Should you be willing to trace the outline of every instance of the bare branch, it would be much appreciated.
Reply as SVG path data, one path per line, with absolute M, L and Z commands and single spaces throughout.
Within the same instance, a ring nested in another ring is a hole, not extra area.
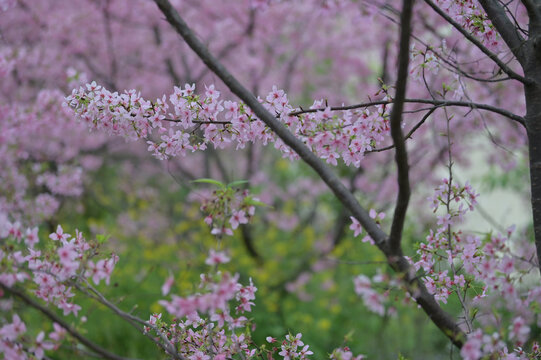
M 521 116 L 515 114 L 509 111 L 491 105 L 464 101 L 463 101 L 428 99 L 409 99 L 405 98 L 403 102 L 408 103 L 430 104 L 436 106 L 447 106 L 466 107 L 472 109 L 477 109 L 484 110 L 499 114 L 517 122 L 523 126 L 525 126 L 525 119 Z M 392 104 L 395 100 L 380 100 L 344 106 L 331 107 L 330 110 L 335 111 L 351 110 L 361 108 L 365 108 L 370 106 Z M 314 109 L 308 109 L 296 111 L 289 114 L 291 116 L 297 116 L 306 113 L 311 113 L 325 110 L 325 108 L 318 108 Z
M 113 311 L 117 315 L 125 320 L 151 340 L 162 349 L 167 354 L 168 354 L 177 360 L 184 360 L 184 358 L 177 352 L 175 347 L 167 337 L 159 329 L 145 321 L 129 313 L 124 312 L 114 304 L 105 298 L 105 296 L 98 291 L 86 280 L 86 288 L 76 282 L 75 286 L 86 295 L 98 301 Z M 150 327 L 158 333 L 163 342 L 160 342 L 149 333 L 145 333 L 139 325 Z
M 408 132 L 404 138 L 404 140 L 410 139 L 411 137 L 421 126 L 428 118 L 439 106 L 434 106 L 436 107 L 431 108 L 413 128 Z M 365 152 L 365 154 L 376 152 L 381 152 L 392 149 L 394 148 L 394 144 L 382 148 L 378 148 L 368 151 Z

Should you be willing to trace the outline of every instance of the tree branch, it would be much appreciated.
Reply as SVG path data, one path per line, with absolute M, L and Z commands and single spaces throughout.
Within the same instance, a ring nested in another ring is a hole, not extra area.
M 404 138 L 401 127 L 403 110 L 407 84 L 409 60 L 409 46 L 411 30 L 411 21 L 413 5 L 414 0 L 404 0 L 400 20 L 400 39 L 398 59 L 398 70 L 394 102 L 390 117 L 390 127 L 391 135 L 395 148 L 395 160 L 397 168 L 398 193 L 389 239 L 389 245 L 391 253 L 398 256 L 402 255 L 401 243 L 402 233 L 411 192 L 409 180 L 409 167 L 406 147 Z
M 176 350 L 175 346 L 163 333 L 160 329 L 137 317 L 123 311 L 115 305 L 105 298 L 105 296 L 95 289 L 89 282 L 85 280 L 86 284 L 86 288 L 79 284 L 75 283 L 76 288 L 91 298 L 99 302 L 109 308 L 117 315 L 125 320 L 151 340 L 167 354 L 168 354 L 173 358 L 177 360 L 185 360 Z M 163 344 L 149 333 L 145 333 L 138 324 L 149 327 L 158 333 L 163 342 Z
M 304 144 L 298 139 L 278 120 L 259 103 L 255 96 L 242 85 L 208 50 L 199 40 L 173 7 L 168 0 L 154 0 L 173 28 L 181 35 L 184 40 L 201 59 L 227 86 L 231 91 L 241 99 L 254 111 L 255 115 L 269 127 L 281 140 L 301 157 L 308 165 L 312 167 L 333 192 L 337 198 L 363 226 L 379 248 L 386 256 L 392 268 L 404 276 L 404 283 L 408 291 L 440 330 L 459 348 L 463 345 L 465 335 L 458 325 L 450 315 L 442 309 L 411 268 L 407 259 L 403 257 L 397 258 L 390 253 L 387 244 L 387 236 L 369 216 L 367 212 L 358 202 L 353 194 L 345 187 L 337 176 Z
M 430 0 L 424 0 L 431 8 L 455 28 L 467 39 L 492 60 L 511 78 L 519 81 L 525 84 L 531 84 L 533 81 L 520 75 L 514 71 L 495 54 L 486 47 L 476 38 L 448 15 Z M 517 54 L 520 48 L 521 41 L 516 44 L 516 40 L 511 42 L 513 46 L 507 43 L 503 34 L 501 34 L 504 39 L 519 61 L 521 61 L 522 56 L 519 57 Z M 494 22 L 494 21 L 489 13 L 489 18 Z M 498 31 L 500 32 L 500 29 L 495 25 Z M 515 34 L 520 39 L 520 35 Z M 479 0 L 482 4 L 483 1 Z
M 132 360 L 132 359 L 119 356 L 104 349 L 95 344 L 83 336 L 52 311 L 38 303 L 22 292 L 12 287 L 8 287 L 1 283 L 0 284 L 0 288 L 20 299 L 28 305 L 36 309 L 42 313 L 52 321 L 57 323 L 82 344 L 104 358 L 114 360 Z
M 466 108 L 484 110 L 499 114 L 517 122 L 523 126 L 525 126 L 525 119 L 521 116 L 515 114 L 509 111 L 491 105 L 464 101 L 463 101 L 428 99 L 409 99 L 405 98 L 403 102 L 407 103 L 430 104 L 438 107 L 445 106 L 468 107 Z M 395 100 L 379 100 L 369 102 L 343 106 L 331 107 L 330 110 L 335 111 L 351 110 L 361 108 L 365 108 L 370 106 L 392 104 Z M 309 109 L 301 110 L 289 113 L 290 116 L 297 116 L 306 113 L 311 113 L 325 110 L 325 108 L 318 108 L 314 109 Z
M 416 125 L 404 136 L 404 140 L 411 138 L 411 137 L 421 126 L 435 110 L 439 108 L 439 106 L 436 106 L 432 108 L 428 110 L 428 111 Z M 387 147 L 378 148 L 368 151 L 365 152 L 365 154 L 376 152 L 382 152 L 388 150 L 389 150 L 395 147 L 393 143 L 392 145 L 386 146 Z

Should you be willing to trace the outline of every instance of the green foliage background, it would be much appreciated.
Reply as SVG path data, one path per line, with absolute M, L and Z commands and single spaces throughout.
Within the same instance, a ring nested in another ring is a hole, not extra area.
M 389 289 L 392 301 L 389 305 L 397 308 L 397 315 L 380 317 L 368 311 L 354 291 L 353 278 L 360 274 L 373 276 L 379 267 L 384 273 L 390 270 L 383 264 L 384 258 L 376 248 L 354 237 L 348 228 L 339 245 L 325 259 L 317 258 L 317 242 L 331 233 L 340 209 L 333 197 L 324 193 L 317 197 L 317 219 L 289 231 L 280 230 L 275 224 L 264 220 L 264 211 L 280 211 L 288 215 L 303 213 L 311 205 L 292 199 L 278 204 L 278 208 L 258 208 L 253 222 L 250 226 L 256 248 L 264 261 L 256 261 L 246 250 L 238 229 L 233 236 L 224 239 L 222 246 L 229 250 L 232 261 L 223 268 L 239 274 L 244 285 L 251 278 L 258 289 L 252 316 L 256 327 L 252 333 L 256 344 L 268 346 L 264 337 L 271 336 L 281 339 L 288 333 L 303 332 L 303 341 L 314 351 L 313 359 L 325 359 L 334 348 L 346 345 L 356 354 L 366 354 L 369 359 L 436 359 L 453 357 L 453 350 L 445 337 L 416 306 L 404 303 L 403 290 Z M 98 234 L 108 239 L 103 248 L 103 252 L 116 252 L 120 258 L 111 280 L 112 286 L 99 285 L 99 289 L 120 308 L 147 320 L 151 313 L 165 311 L 157 302 L 162 298 L 160 288 L 170 274 L 175 274 L 175 282 L 171 292 L 182 296 L 196 291 L 200 273 L 209 270 L 204 263 L 209 249 L 217 247 L 216 240 L 203 220 L 204 216 L 197 203 L 188 201 L 188 193 L 206 184 L 190 184 L 191 188 L 178 184 L 169 176 L 151 176 L 127 180 L 125 171 L 114 162 L 101 167 L 88 182 L 86 192 L 81 203 L 66 202 L 58 216 L 49 224 L 52 229 L 57 222 L 74 226 L 64 230 L 73 234 L 77 227 L 90 237 Z M 69 317 L 81 332 L 100 345 L 123 356 L 144 359 L 157 359 L 163 357 L 153 343 L 105 307 L 85 298 L 76 300 L 84 307 L 78 318 Z M 282 186 L 300 176 L 311 176 L 309 171 L 301 165 L 279 160 L 274 163 L 273 180 Z M 317 271 L 301 290 L 308 295 L 309 300 L 300 300 L 298 294 L 287 291 L 285 285 L 323 259 L 327 264 L 324 270 Z M 424 236 L 411 226 L 407 231 L 405 248 L 414 249 L 414 244 Z M 27 311 L 25 321 L 40 322 L 47 328 L 45 319 L 33 311 Z M 69 359 L 73 352 L 67 350 L 53 354 L 54 359 Z M 137 230 L 126 233 L 126 219 L 138 226 Z M 460 306 L 451 302 L 448 308 L 458 314 Z M 42 228 L 41 235 L 46 237 L 50 229 Z M 156 229 L 148 231 L 149 224 Z M 254 188 L 254 192 L 266 190 Z

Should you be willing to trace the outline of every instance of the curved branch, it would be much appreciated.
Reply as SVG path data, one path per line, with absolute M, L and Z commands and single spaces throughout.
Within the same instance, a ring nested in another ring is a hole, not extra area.
M 533 80 L 520 75 L 514 71 L 495 54 L 486 47 L 476 38 L 448 15 L 430 0 L 424 0 L 430 7 L 463 35 L 467 39 L 492 60 L 511 78 L 519 81 L 525 84 L 532 84 Z M 500 28 L 494 24 L 512 51 L 520 62 L 522 62 L 519 52 L 521 42 L 519 42 L 517 47 L 517 41 L 512 41 L 511 44 L 506 41 L 503 33 L 500 32 Z M 489 15 L 489 17 L 494 23 L 494 19 Z M 485 1 L 480 0 L 481 4 Z M 517 33 L 516 35 L 520 37 Z
M 21 291 L 14 288 L 5 286 L 4 284 L 0 283 L 0 288 L 20 299 L 28 305 L 36 309 L 42 313 L 52 321 L 57 323 L 82 344 L 104 358 L 114 360 L 134 360 L 129 358 L 125 358 L 108 351 L 95 344 L 83 336 L 52 311 L 38 303 Z
M 453 318 L 440 307 L 438 303 L 415 274 L 406 258 L 402 256 L 394 256 L 389 251 L 386 240 L 387 236 L 369 216 L 367 211 L 360 205 L 353 194 L 349 191 L 335 174 L 303 143 L 298 139 L 278 120 L 259 103 L 255 96 L 242 85 L 208 50 L 194 34 L 168 0 L 154 0 L 157 5 L 173 28 L 181 35 L 184 40 L 208 67 L 225 83 L 230 90 L 247 104 L 254 112 L 257 117 L 262 121 L 288 146 L 300 156 L 308 165 L 312 167 L 333 192 L 337 198 L 363 226 L 379 248 L 386 256 L 391 267 L 403 276 L 405 286 L 411 295 L 440 330 L 458 347 L 462 347 L 465 339 L 465 335 Z
M 395 160 L 397 167 L 398 194 L 389 238 L 389 245 L 390 251 L 393 255 L 402 256 L 401 244 L 402 234 L 411 192 L 409 180 L 409 168 L 407 152 L 404 138 L 401 127 L 408 75 L 409 57 L 409 46 L 411 30 L 411 20 L 414 0 L 404 0 L 400 19 L 400 41 L 398 59 L 398 70 L 394 102 L 390 117 L 390 130 L 395 148 Z
M 177 360 L 184 360 L 184 358 L 177 352 L 175 347 L 165 335 L 154 325 L 152 325 L 145 321 L 129 313 L 123 311 L 115 305 L 105 298 L 106 297 L 93 287 L 89 282 L 85 280 L 85 284 L 86 288 L 75 282 L 75 287 L 89 297 L 94 299 L 107 307 L 117 315 L 125 320 L 136 329 L 152 341 L 159 347 L 163 349 L 166 354 Z M 163 343 L 159 341 L 149 333 L 145 333 L 138 324 L 149 327 L 158 333 Z
M 472 109 L 477 109 L 489 111 L 506 117 L 517 122 L 523 126 L 525 126 L 525 119 L 521 116 L 515 114 L 507 110 L 496 107 L 492 105 L 463 101 L 428 99 L 409 99 L 405 98 L 403 102 L 407 103 L 430 104 L 436 106 L 449 106 L 466 107 Z M 370 106 L 392 104 L 395 100 L 379 100 L 369 102 L 343 106 L 331 107 L 330 110 L 334 111 L 351 110 L 361 108 L 365 108 Z M 311 113 L 325 110 L 325 108 L 317 108 L 315 109 L 304 109 L 289 113 L 290 116 L 297 116 L 306 113 Z

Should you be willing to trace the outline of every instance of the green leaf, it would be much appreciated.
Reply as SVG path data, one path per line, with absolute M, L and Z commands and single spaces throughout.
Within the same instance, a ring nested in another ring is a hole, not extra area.
M 103 244 L 108 241 L 108 239 L 112 236 L 108 234 L 97 234 L 96 236 L 96 240 L 97 240 L 99 244 Z
M 236 180 L 238 181 L 234 181 L 228 184 L 227 183 L 227 187 L 234 187 L 239 185 L 248 183 L 250 181 L 246 180 Z
M 215 185 L 221 188 L 225 188 L 226 186 L 226 185 L 219 181 L 213 179 L 205 178 L 201 178 L 203 179 L 198 179 L 191 181 L 194 183 L 203 183 Z
M 250 198 L 246 198 L 245 201 L 246 204 L 250 205 L 266 207 L 271 207 L 271 206 L 258 200 L 257 200 Z

